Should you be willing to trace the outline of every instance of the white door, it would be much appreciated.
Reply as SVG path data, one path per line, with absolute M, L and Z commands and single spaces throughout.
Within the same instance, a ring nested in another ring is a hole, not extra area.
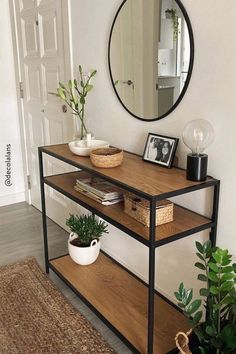
M 111 57 L 113 78 L 116 83 L 116 89 L 124 105 L 133 113 L 138 116 L 151 117 L 157 116 L 158 108 L 158 93 L 157 89 L 158 69 L 158 50 L 159 26 L 160 0 L 151 0 L 147 1 L 137 0 L 133 0 L 125 3 L 122 8 L 120 13 L 116 20 L 116 23 L 113 29 L 111 45 Z
M 38 163 L 38 146 L 62 143 L 71 140 L 72 127 L 73 125 L 72 118 L 69 113 L 63 113 L 62 108 L 63 104 L 57 96 L 51 94 L 56 92 L 59 82 L 66 82 L 66 64 L 69 68 L 69 60 L 65 54 L 64 38 L 66 29 L 63 26 L 62 14 L 64 14 L 64 7 L 66 2 L 59 0 L 15 0 L 15 12 L 20 66 L 22 86 L 24 92 L 22 102 L 24 117 L 29 170 L 31 182 L 31 202 L 36 208 L 40 209 L 41 205 L 40 198 L 40 189 Z M 57 192 L 47 188 L 46 192 L 47 204 L 47 215 L 63 226 L 64 218 L 70 205 L 69 201 Z M 50 174 L 63 173 L 66 169 L 66 165 L 59 162 L 52 158 L 46 157 L 44 166 L 45 174 Z

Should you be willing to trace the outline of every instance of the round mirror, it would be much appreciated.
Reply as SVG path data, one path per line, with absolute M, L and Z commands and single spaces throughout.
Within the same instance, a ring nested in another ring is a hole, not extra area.
M 120 102 L 128 112 L 138 119 L 151 121 L 163 118 L 173 111 L 180 102 L 188 86 L 193 66 L 194 45 L 191 25 L 187 14 L 180 0 L 124 0 L 120 6 L 113 22 L 109 40 L 109 69 L 114 89 Z

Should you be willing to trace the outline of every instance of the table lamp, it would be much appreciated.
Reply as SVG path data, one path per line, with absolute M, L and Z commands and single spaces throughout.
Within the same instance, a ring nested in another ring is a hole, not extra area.
M 200 119 L 189 121 L 186 125 L 185 125 L 182 136 L 184 144 L 193 152 L 187 155 L 187 169 L 186 176 L 188 180 L 197 181 L 204 181 L 207 176 L 207 172 L 208 154 L 203 153 L 208 146 L 213 142 L 214 136 L 214 131 L 212 125 L 206 120 Z

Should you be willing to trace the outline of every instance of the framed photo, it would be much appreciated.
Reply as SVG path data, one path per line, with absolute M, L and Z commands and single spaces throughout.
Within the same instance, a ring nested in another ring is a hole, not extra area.
M 171 168 L 175 154 L 179 139 L 177 138 L 169 137 L 151 133 L 149 133 L 147 139 L 144 150 L 143 156 L 143 160 L 161 165 L 168 168 Z

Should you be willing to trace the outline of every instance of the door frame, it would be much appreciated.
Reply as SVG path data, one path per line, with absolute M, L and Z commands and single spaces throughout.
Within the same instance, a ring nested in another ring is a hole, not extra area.
M 22 151 L 23 169 L 24 178 L 25 196 L 25 201 L 29 204 L 31 204 L 31 193 L 28 184 L 29 168 L 27 147 L 26 146 L 26 131 L 25 126 L 26 124 L 22 99 L 21 98 L 20 87 L 20 83 L 22 80 L 22 76 L 20 62 L 19 47 L 16 20 L 15 2 L 20 0 L 9 0 L 10 17 L 14 60 L 15 73 L 17 101 L 18 111 L 19 117 L 20 135 L 21 147 Z M 62 18 L 64 54 L 64 59 L 65 73 L 66 81 L 72 77 L 73 70 L 72 53 L 72 41 L 70 19 L 70 0 L 62 0 Z

